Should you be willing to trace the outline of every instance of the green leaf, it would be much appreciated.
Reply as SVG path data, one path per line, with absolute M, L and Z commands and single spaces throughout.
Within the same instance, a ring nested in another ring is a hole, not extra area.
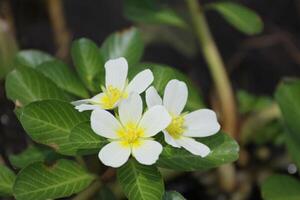
M 101 85 L 104 81 L 104 61 L 99 51 L 99 49 L 97 45 L 92 41 L 86 38 L 82 38 L 73 42 L 71 50 L 72 58 L 76 68 L 78 74 L 87 88 L 93 92 L 97 92 L 100 91 Z
M 207 8 L 215 10 L 221 14 L 227 22 L 240 31 L 244 33 L 249 35 L 253 35 L 259 33 L 263 30 L 263 23 L 260 17 L 253 11 L 248 8 L 233 2 L 215 2 L 217 3 L 212 3 L 207 5 Z
M 261 188 L 262 192 L 263 199 L 266 200 L 299 200 L 300 198 L 300 181 L 292 177 L 285 175 L 272 175 L 264 181 Z
M 49 160 L 53 160 L 51 159 L 55 158 L 59 156 L 51 149 L 44 146 L 31 146 L 26 149 L 26 150 L 19 154 L 15 155 L 10 155 L 9 158 L 10 161 L 13 166 L 17 168 L 24 168 L 30 164 L 34 163 L 35 162 L 39 162 Z
M 12 171 L 7 167 L 3 165 L 0 165 L 0 196 L 8 196 L 12 195 L 13 191 L 12 193 L 13 186 L 15 179 L 15 175 L 13 171 Z
M 152 84 L 158 91 L 161 96 L 163 96 L 164 90 L 168 82 L 172 79 L 177 79 L 183 81 L 187 84 L 189 92 L 188 94 L 189 96 L 186 107 L 186 110 L 192 111 L 196 109 L 203 108 L 204 106 L 201 95 L 199 94 L 199 90 L 189 79 L 186 75 L 179 71 L 171 67 L 165 65 L 152 63 L 143 63 L 139 65 L 129 69 L 129 76 L 130 80 L 139 72 L 144 69 L 148 68 L 152 71 L 154 76 L 154 80 Z
M 35 163 L 30 165 L 22 170 L 17 176 L 13 189 L 16 200 L 38 200 L 55 199 L 69 196 L 75 193 L 77 193 L 84 189 L 90 184 L 94 177 L 81 168 L 78 164 L 72 161 L 66 160 L 60 160 L 52 166 L 47 166 L 41 163 Z
M 238 159 L 239 146 L 236 141 L 231 138 L 226 134 L 222 133 L 217 134 L 209 137 L 198 139 L 196 140 L 207 145 L 211 149 L 211 153 L 207 156 L 203 158 L 199 156 L 194 155 L 182 148 L 174 148 L 168 145 L 165 146 L 157 162 L 157 164 L 159 167 L 177 170 L 184 171 L 189 171 L 200 170 L 202 171 L 217 167 L 224 164 L 232 162 Z
M 101 47 L 101 52 L 104 57 L 105 60 L 114 59 L 120 57 L 124 57 L 128 60 L 129 66 L 135 64 L 140 61 L 141 58 L 143 54 L 144 48 L 144 44 L 142 40 L 141 35 L 137 28 L 132 27 L 132 28 L 111 34 L 104 42 Z
M 72 129 L 69 137 L 70 145 L 71 143 L 76 150 L 77 150 L 78 154 L 89 154 L 98 153 L 101 148 L 106 144 L 107 144 L 107 140 L 104 138 L 96 134 L 91 128 L 90 122 L 82 122 L 84 123 L 79 124 Z
M 175 191 L 169 191 L 165 193 L 163 199 L 164 200 L 185 200 L 185 198 L 179 193 Z
M 37 50 L 23 50 L 18 53 L 17 54 L 15 58 L 15 62 L 17 66 L 23 66 L 28 67 L 35 68 L 39 65 L 44 62 L 49 61 L 54 59 L 54 57 L 44 52 Z
M 161 200 L 164 193 L 164 187 L 163 180 L 159 172 L 156 167 L 152 165 L 153 166 L 142 165 L 133 159 L 130 159 L 126 164 L 121 167 L 117 169 L 117 176 L 123 190 L 128 199 L 133 200 Z
M 98 194 L 96 199 L 103 200 L 117 200 L 116 196 L 114 194 L 110 188 L 109 188 L 105 185 L 103 186 L 102 186 Z
M 72 72 L 68 66 L 61 61 L 57 60 L 51 60 L 53 61 L 48 61 L 41 64 L 41 65 L 37 66 L 37 70 L 55 83 L 58 87 L 72 94 L 80 97 L 87 98 L 89 97 L 89 94 L 77 76 L 77 75 Z
M 81 113 L 74 109 L 74 107 L 70 103 L 56 100 L 45 100 L 43 101 L 37 101 L 30 104 L 25 107 L 24 108 L 20 118 L 21 123 L 26 132 L 27 132 L 34 141 L 47 145 L 53 148 L 57 151 L 63 154 L 70 155 L 75 155 L 73 144 L 69 142 L 69 136 L 73 127 L 82 122 L 90 120 L 87 113 Z
M 157 24 L 161 24 L 173 26 L 180 28 L 186 28 L 187 26 L 186 22 L 175 12 L 172 9 L 158 5 L 158 1 L 156 0 L 126 0 L 124 6 L 124 14 L 128 19 L 133 21 L 135 22 L 146 23 Z
M 5 85 L 6 93 L 7 97 L 18 104 L 20 106 L 24 106 L 31 102 L 46 99 L 51 99 L 68 100 L 69 98 L 61 89 L 56 86 L 53 82 L 43 75 L 36 71 L 32 69 L 28 68 L 20 68 L 15 70 L 8 74 Z
M 300 168 L 300 160 L 299 156 L 300 150 L 300 126 L 299 122 L 300 114 L 300 80 L 286 80 L 280 84 L 276 91 L 275 96 L 281 110 L 282 115 L 286 126 L 288 131 L 286 131 L 286 144 L 290 153 L 297 164 Z

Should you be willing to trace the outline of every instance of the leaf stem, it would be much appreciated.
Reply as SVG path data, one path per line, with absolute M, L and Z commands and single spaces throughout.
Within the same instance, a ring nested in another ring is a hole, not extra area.
M 236 136 L 237 121 L 236 110 L 236 106 L 234 96 L 228 76 L 223 62 L 214 40 L 211 33 L 205 17 L 204 12 L 198 2 L 198 0 L 186 0 L 187 5 L 192 19 L 192 21 L 198 41 L 203 53 L 203 55 L 207 63 L 213 79 L 220 102 L 223 125 L 223 129 L 229 134 L 234 137 Z
M 71 200 L 87 200 L 93 197 L 97 191 L 101 188 L 102 184 L 100 180 L 101 179 L 98 179 L 92 183 L 88 188 L 80 193 Z

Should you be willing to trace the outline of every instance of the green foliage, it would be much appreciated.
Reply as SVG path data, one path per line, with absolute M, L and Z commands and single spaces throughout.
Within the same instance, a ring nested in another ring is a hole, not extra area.
M 25 67 L 21 67 L 15 70 L 8 74 L 5 85 L 6 93 L 8 98 L 22 106 L 25 106 L 31 102 L 46 99 L 52 99 L 67 100 L 69 99 L 65 93 L 59 88 L 50 80 L 43 75 L 32 69 Z
M 89 94 L 77 76 L 77 75 L 72 72 L 68 66 L 61 61 L 57 60 L 50 60 L 52 61 L 47 61 L 37 66 L 37 70 L 43 74 L 45 76 L 54 82 L 59 88 L 68 92 L 74 95 L 84 98 L 88 98 Z
M 67 197 L 75 193 L 79 192 L 88 186 L 94 178 L 91 174 L 88 173 L 76 163 L 72 161 L 66 160 L 60 160 L 51 166 L 47 166 L 41 163 L 35 163 L 28 166 L 22 170 L 17 176 L 13 189 L 16 200 L 40 200 L 53 199 L 58 198 Z
M 251 35 L 259 33 L 263 30 L 263 23 L 259 16 L 253 11 L 248 8 L 233 2 L 215 2 L 217 3 L 212 3 L 207 5 L 207 8 L 212 9 L 218 12 L 223 16 L 225 20 L 237 29 L 242 32 L 246 34 Z
M 12 195 L 12 191 L 15 178 L 15 176 L 14 172 L 10 170 L 10 169 L 5 166 L 0 164 L 0 196 L 10 196 Z
M 264 200 L 299 200 L 300 198 L 300 181 L 292 177 L 284 175 L 273 175 L 268 178 L 268 179 L 264 181 L 261 188 L 262 188 L 262 195 Z
M 230 138 L 227 134 L 221 133 L 217 134 L 209 137 L 198 139 L 197 140 L 207 145 L 211 149 L 211 153 L 206 157 L 202 158 L 199 156 L 194 155 L 185 150 L 181 148 L 174 148 L 168 145 L 164 147 L 163 151 L 160 156 L 159 160 L 156 162 L 159 167 L 165 168 L 182 171 L 188 171 L 199 170 L 203 171 L 212 168 L 228 163 L 232 162 L 238 159 L 239 146 L 234 139 Z
M 82 38 L 73 42 L 71 52 L 73 61 L 76 68 L 78 74 L 88 89 L 93 92 L 99 92 L 100 90 L 101 83 L 105 82 L 104 81 L 104 61 L 102 56 L 100 53 L 98 46 L 92 41 L 86 38 Z
M 23 50 L 19 52 L 18 52 L 16 56 L 15 61 L 16 66 L 21 67 L 21 66 L 26 67 L 36 68 L 36 67 L 44 62 L 49 61 L 54 59 L 54 57 L 44 52 L 37 50 Z
M 163 180 L 160 173 L 155 166 L 148 166 L 139 164 L 135 159 L 131 159 L 124 165 L 117 170 L 117 176 L 123 190 L 126 196 L 131 200 L 161 200 L 164 193 L 164 187 Z
M 114 59 L 120 57 L 125 57 L 127 60 L 130 66 L 139 62 L 143 54 L 144 48 L 144 44 L 141 37 L 139 30 L 133 27 L 123 31 L 114 33 L 109 36 L 103 43 L 101 47 L 101 52 L 105 60 Z
M 164 200 L 185 200 L 185 198 L 179 193 L 175 191 L 168 191 L 164 194 L 163 199 Z
M 106 186 L 104 186 L 106 185 L 102 186 L 97 196 L 98 198 L 96 199 L 103 200 L 117 200 L 117 199 L 112 190 Z
M 175 12 L 172 9 L 158 5 L 158 1 L 156 0 L 126 0 L 124 4 L 124 13 L 127 18 L 135 22 L 139 22 L 155 24 L 163 24 L 177 27 L 182 28 L 186 28 L 187 26 L 186 22 Z
M 69 155 L 73 155 L 75 152 L 74 146 L 69 141 L 69 136 L 73 127 L 82 122 L 89 120 L 87 113 L 80 113 L 69 103 L 61 101 L 55 100 L 45 100 L 43 101 L 37 101 L 30 104 L 24 108 L 20 118 L 21 123 L 25 130 L 33 140 L 39 143 L 47 145 L 53 148 L 57 151 L 63 154 Z

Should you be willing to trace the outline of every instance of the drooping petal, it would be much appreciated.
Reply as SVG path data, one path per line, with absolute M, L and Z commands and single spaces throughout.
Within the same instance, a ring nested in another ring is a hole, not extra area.
M 146 111 L 142 117 L 141 122 L 140 120 L 139 126 L 144 129 L 145 133 L 144 137 L 150 137 L 155 135 L 166 128 L 170 123 L 171 121 L 171 117 L 167 111 L 164 107 L 160 105 L 157 105 L 152 107 L 147 111 Z
M 101 100 L 101 99 L 104 95 L 104 93 L 100 93 L 92 97 L 89 101 L 94 104 L 100 104 Z
M 94 132 L 99 135 L 108 138 L 113 139 L 117 139 L 118 137 L 117 133 L 116 133 L 121 127 L 120 123 L 117 120 L 112 114 L 105 110 L 97 109 L 93 111 L 92 111 L 90 119 L 91 119 L 91 127 Z
M 174 147 L 179 148 L 180 148 L 180 145 L 177 144 L 175 139 L 173 139 L 173 138 L 168 132 L 164 130 L 163 132 L 164 134 L 164 138 L 166 142 L 166 143 Z
M 181 139 L 176 140 L 177 143 L 191 153 L 195 155 L 199 155 L 199 156 L 203 157 L 207 156 L 210 152 L 210 151 L 209 147 L 199 142 L 192 138 L 184 137 L 179 138 Z
M 137 124 L 140 120 L 142 115 L 143 107 L 143 105 L 142 100 L 139 94 L 135 93 L 133 93 L 126 99 L 121 102 L 119 106 L 119 116 L 121 121 L 124 126 L 126 126 L 126 124 L 131 123 Z
M 82 105 L 75 106 L 75 110 L 76 109 L 80 112 L 86 111 L 89 110 L 101 109 L 100 105 L 96 105 L 86 104 L 80 104 Z
M 148 69 L 145 70 L 137 74 L 130 82 L 127 87 L 127 91 L 129 94 L 133 92 L 135 92 L 139 94 L 145 91 L 150 85 L 153 81 L 154 77 L 153 78 L 153 73 Z
M 160 154 L 162 151 L 162 145 L 158 142 L 151 140 L 143 140 L 139 146 L 135 147 L 132 148 L 132 153 L 136 160 L 142 164 L 147 165 L 151 165 L 155 163 L 158 159 Z
M 81 99 L 83 100 L 72 101 L 71 104 L 75 106 L 78 106 L 82 104 L 86 104 L 90 102 L 90 99 Z
M 114 141 L 104 146 L 100 151 L 98 155 L 99 158 L 104 165 L 116 168 L 122 166 L 128 160 L 131 153 L 130 147 L 128 147 L 122 146 L 121 142 L 119 141 Z
M 121 57 L 120 58 L 108 60 L 105 64 L 105 70 L 106 74 L 105 76 L 106 84 L 106 88 L 108 88 L 110 86 L 117 88 L 122 91 L 124 88 L 126 82 L 128 70 L 128 64 L 125 58 Z
M 163 100 L 163 104 L 169 112 L 175 115 L 179 115 L 181 113 L 185 106 L 187 101 L 188 94 L 188 90 L 187 86 L 184 82 L 174 79 L 170 81 L 169 81 L 165 89 L 164 94 Z
M 152 85 L 151 87 L 149 87 L 146 91 L 146 99 L 147 107 L 150 108 L 153 106 L 158 105 L 162 105 L 162 100 L 157 91 Z
M 202 109 L 194 111 L 188 114 L 184 117 L 184 125 L 186 128 L 185 132 L 183 134 L 184 136 L 195 137 L 205 137 L 210 136 L 217 133 L 220 129 L 220 125 L 217 120 L 217 117 L 214 111 L 207 109 Z

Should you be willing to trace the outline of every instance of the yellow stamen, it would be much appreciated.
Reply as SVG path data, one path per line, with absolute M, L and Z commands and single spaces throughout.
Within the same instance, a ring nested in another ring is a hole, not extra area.
M 184 124 L 184 117 L 181 115 L 177 116 L 172 116 L 172 120 L 170 124 L 166 129 L 169 134 L 174 138 L 176 139 L 180 138 L 185 129 Z
M 119 89 L 112 86 L 108 86 L 103 92 L 104 92 L 104 96 L 101 98 L 100 102 L 104 109 L 113 109 L 118 101 L 122 98 L 127 98 L 128 94 L 124 92 L 119 90 Z
M 121 139 L 121 144 L 126 147 L 130 146 L 133 147 L 133 146 L 136 147 L 141 145 L 142 143 L 141 137 L 145 136 L 144 135 L 144 130 L 136 125 L 135 123 L 128 123 L 128 124 L 116 132 Z

